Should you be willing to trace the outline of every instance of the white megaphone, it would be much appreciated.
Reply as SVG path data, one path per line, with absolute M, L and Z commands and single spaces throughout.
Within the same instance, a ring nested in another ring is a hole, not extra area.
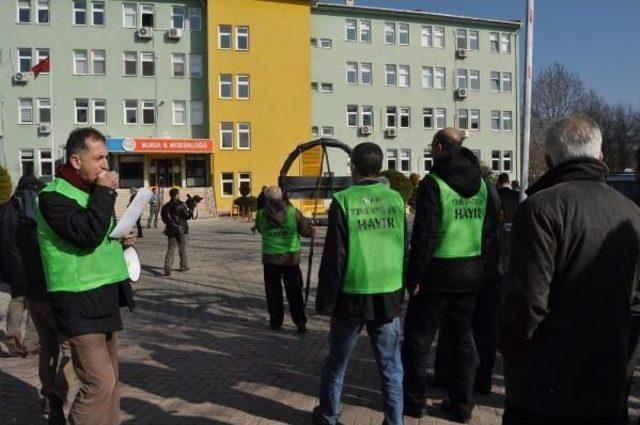
M 141 274 L 141 265 L 138 254 L 134 247 L 129 247 L 123 251 L 126 264 L 128 271 L 130 281 L 133 283 L 137 282 L 140 278 Z

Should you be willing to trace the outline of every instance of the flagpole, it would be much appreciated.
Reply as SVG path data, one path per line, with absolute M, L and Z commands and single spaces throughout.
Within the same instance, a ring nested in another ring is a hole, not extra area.
M 533 46 L 534 40 L 533 36 L 534 32 L 535 12 L 535 0 L 528 0 L 527 4 L 526 49 L 525 76 L 525 94 L 524 117 L 522 149 L 521 185 L 520 200 L 522 201 L 527 197 L 525 192 L 529 185 L 529 164 L 530 150 L 531 118 L 532 89 L 533 67 Z
M 51 131 L 50 135 L 51 143 L 51 148 L 52 170 L 52 181 L 55 177 L 56 153 L 55 151 L 54 121 L 54 112 L 55 110 L 53 106 L 52 76 L 52 69 L 50 61 L 50 54 L 49 57 L 49 90 L 50 98 L 49 96 L 50 106 L 50 123 Z

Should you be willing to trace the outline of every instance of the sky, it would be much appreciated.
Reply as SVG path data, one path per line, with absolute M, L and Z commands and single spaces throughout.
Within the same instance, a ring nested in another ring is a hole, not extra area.
M 640 0 L 537 0 L 536 5 L 536 20 L 534 34 L 534 74 L 557 61 L 563 64 L 570 70 L 579 74 L 588 88 L 593 89 L 611 103 L 630 103 L 640 108 Z M 510 20 L 519 19 L 525 22 L 526 0 L 356 0 L 356 5 L 384 7 L 403 9 L 420 9 L 425 11 L 477 17 Z M 523 27 L 521 34 L 521 50 L 524 56 L 524 42 L 527 34 Z M 344 0 L 320 0 L 324 2 L 344 4 Z

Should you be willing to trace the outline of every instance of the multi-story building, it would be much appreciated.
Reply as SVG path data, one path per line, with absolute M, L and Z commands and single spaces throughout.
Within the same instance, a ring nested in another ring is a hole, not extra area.
M 334 137 L 351 145 L 366 141 L 378 143 L 386 154 L 386 168 L 423 175 L 428 172 L 433 161 L 429 149 L 434 133 L 445 127 L 457 127 L 469 134 L 464 144 L 495 172 L 507 172 L 515 179 L 519 165 L 518 36 L 521 22 L 481 19 L 414 11 L 354 6 L 352 0 L 343 5 L 321 3 L 312 9 L 312 35 L 310 40 L 312 53 L 312 136 Z M 340 174 L 348 173 L 347 161 L 335 155 L 333 169 Z
M 15 182 L 22 174 L 33 173 L 46 179 L 53 175 L 53 163 L 64 156 L 63 148 L 70 131 L 77 127 L 92 126 L 106 134 L 113 168 L 120 172 L 122 189 L 134 186 L 186 187 L 190 193 L 211 192 L 210 159 L 212 150 L 207 117 L 207 68 L 205 2 L 197 0 L 101 1 L 5 0 L 0 3 L 0 26 L 2 33 L 0 68 L 0 112 L 2 119 L 2 158 Z M 50 72 L 42 72 L 36 79 L 30 68 L 50 56 Z

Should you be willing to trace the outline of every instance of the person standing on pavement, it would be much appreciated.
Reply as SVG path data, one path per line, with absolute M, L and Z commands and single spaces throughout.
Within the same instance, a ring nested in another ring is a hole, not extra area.
M 547 131 L 545 141 L 545 162 L 550 170 L 527 190 L 528 198 L 520 205 L 513 224 L 510 261 L 504 282 L 498 332 L 500 346 L 504 357 L 505 399 L 504 424 L 627 424 L 626 394 L 630 377 L 627 371 L 631 343 L 632 303 L 640 278 L 640 210 L 633 202 L 606 184 L 608 169 L 602 161 L 602 134 L 596 123 L 586 116 L 577 115 L 557 121 Z
M 264 189 L 265 201 L 265 207 L 258 211 L 256 222 L 257 229 L 262 236 L 262 260 L 264 267 L 264 276 L 267 305 L 270 318 L 269 324 L 272 330 L 280 330 L 282 326 L 284 317 L 284 308 L 282 292 L 282 282 L 284 282 L 284 287 L 293 321 L 296 325 L 298 334 L 306 332 L 306 318 L 302 292 L 303 284 L 302 273 L 299 265 L 300 261 L 300 236 L 311 237 L 315 230 L 301 212 L 284 201 L 282 191 L 277 185 Z
M 354 148 L 351 157 L 351 170 L 353 186 L 334 195 L 329 212 L 329 221 L 320 270 L 315 310 L 320 314 L 331 315 L 329 351 L 321 370 L 320 405 L 313 410 L 313 424 L 336 425 L 341 412 L 341 396 L 345 372 L 360 332 L 366 327 L 375 356 L 383 387 L 385 424 L 398 425 L 403 423 L 403 409 L 402 386 L 403 370 L 400 352 L 401 330 L 400 317 L 404 287 L 404 265 L 406 246 L 405 204 L 399 193 L 379 182 L 378 175 L 382 167 L 383 153 L 379 146 L 372 143 L 361 143 Z
M 482 178 L 477 160 L 472 152 L 462 147 L 462 136 L 457 129 L 446 128 L 435 134 L 431 147 L 435 162 L 430 174 L 421 181 L 417 191 L 416 212 L 412 233 L 408 281 L 410 296 L 405 321 L 405 336 L 403 347 L 405 414 L 418 418 L 426 416 L 427 359 L 434 338 L 441 322 L 446 323 L 450 332 L 453 358 L 448 383 L 448 397 L 441 406 L 452 420 L 465 423 L 470 420 L 473 408 L 472 391 L 476 369 L 476 351 L 471 332 L 471 323 L 478 291 L 485 282 L 485 254 L 492 238 L 491 225 L 496 219 L 494 204 L 490 199 L 488 185 Z
M 187 220 L 189 220 L 192 216 L 185 203 L 180 200 L 179 196 L 180 194 L 178 188 L 173 188 L 169 191 L 170 199 L 162 208 L 160 214 L 165 227 L 164 233 L 167 237 L 168 241 L 168 246 L 165 258 L 164 271 L 165 276 L 170 276 L 176 247 L 179 251 L 180 263 L 180 272 L 189 271 L 187 247 L 189 228 Z
M 80 128 L 71 132 L 66 143 L 67 162 L 57 169 L 56 178 L 38 194 L 37 227 L 41 257 L 55 322 L 61 334 L 67 337 L 71 348 L 72 362 L 80 387 L 68 415 L 70 425 L 114 425 L 119 423 L 120 395 L 117 348 L 118 334 L 123 328 L 120 307 L 134 307 L 128 273 L 122 248 L 135 245 L 136 234 L 133 230 L 122 240 L 111 240 L 108 235 L 115 225 L 114 210 L 119 182 L 118 174 L 110 171 L 105 137 L 94 128 Z
M 149 208 L 148 228 L 151 228 L 153 222 L 154 228 L 158 228 L 158 221 L 159 199 L 159 195 L 155 186 L 152 190 L 152 196 L 149 202 Z

